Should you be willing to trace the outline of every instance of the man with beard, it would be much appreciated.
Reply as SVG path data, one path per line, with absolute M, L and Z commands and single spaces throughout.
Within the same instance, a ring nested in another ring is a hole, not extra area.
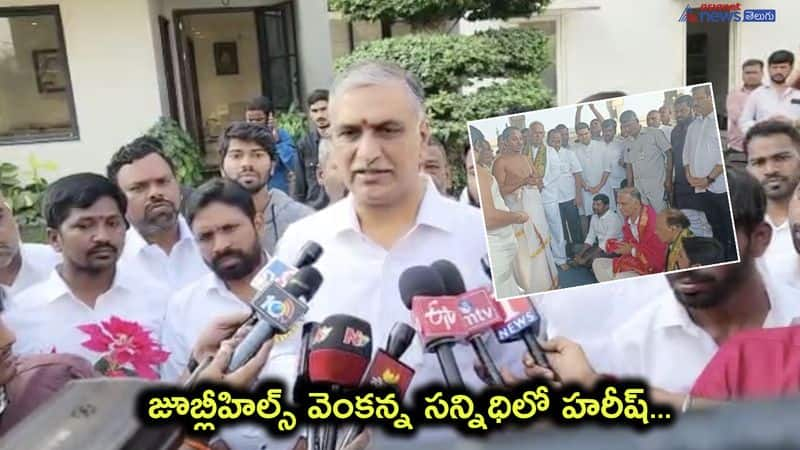
M 740 128 L 745 133 L 756 123 L 767 120 L 776 120 L 784 122 L 794 127 L 800 127 L 800 91 L 787 84 L 787 80 L 792 70 L 794 63 L 794 55 L 788 50 L 778 50 L 770 55 L 768 59 L 768 70 L 771 83 L 757 88 L 749 95 L 742 111 L 740 122 Z
M 789 277 L 795 261 L 797 256 L 793 250 L 792 239 L 788 216 L 789 203 L 800 182 L 800 133 L 793 127 L 781 121 L 766 121 L 755 125 L 749 130 L 744 140 L 744 144 L 748 157 L 748 170 L 762 185 L 766 193 L 767 203 L 766 221 L 772 228 L 772 239 L 763 257 L 763 262 L 772 275 L 778 277 Z
M 749 96 L 754 90 L 762 85 L 763 73 L 763 61 L 756 59 L 748 59 L 742 65 L 742 86 L 728 93 L 726 100 L 726 108 L 728 120 L 727 129 L 727 143 L 728 149 L 725 151 L 726 163 L 742 168 L 746 167 L 746 157 L 743 144 L 744 134 L 740 127 L 740 123 L 744 106 Z
M 261 96 L 252 100 L 245 113 L 245 122 L 259 125 L 265 128 L 272 139 L 275 156 L 272 160 L 272 171 L 269 181 L 269 188 L 283 191 L 286 195 L 291 195 L 296 186 L 297 168 L 298 161 L 295 143 L 287 130 L 278 126 L 272 104 L 266 97 Z
M 730 212 L 723 168 L 723 159 L 710 84 L 692 87 L 692 96 L 700 116 L 695 119 L 688 128 L 684 145 L 682 159 L 687 181 L 697 195 L 697 205 L 704 213 L 712 228 L 713 235 L 724 247 L 726 260 L 736 260 L 736 251 L 733 227 L 730 221 Z
M 263 229 L 260 236 L 263 248 L 270 254 L 274 251 L 276 243 L 290 224 L 314 212 L 312 208 L 294 200 L 281 190 L 268 187 L 277 157 L 273 140 L 266 128 L 251 123 L 235 122 L 226 129 L 220 138 L 220 153 L 222 158 L 221 173 L 223 177 L 237 182 L 251 193 L 256 211 L 261 217 Z
M 328 117 L 328 91 L 323 89 L 316 89 L 307 98 L 308 114 L 311 124 L 311 129 L 297 142 L 298 170 L 294 195 L 294 199 L 320 210 L 328 202 L 323 200 L 325 195 L 317 179 L 317 170 L 320 164 L 319 157 L 319 147 L 321 139 L 328 136 L 328 131 L 330 123 Z M 313 205 L 324 205 L 318 208 Z
M 511 211 L 524 213 L 530 218 L 526 223 L 513 225 L 518 242 L 517 281 L 526 293 L 533 293 L 556 289 L 558 285 L 558 275 L 550 245 L 550 232 L 540 191 L 543 187 L 541 175 L 537 173 L 531 160 L 522 154 L 523 142 L 521 131 L 515 127 L 507 127 L 501 135 L 505 145 L 505 151 L 500 153 L 492 167 L 492 173 L 498 184 L 500 192 Z
M 563 124 L 558 124 L 555 129 L 561 134 L 561 143 L 562 147 L 567 148 L 571 148 L 570 134 L 569 130 L 567 126 Z
M 765 251 L 772 229 L 763 221 L 767 202 L 758 182 L 743 171 L 731 168 L 728 175 L 734 209 L 741 262 L 665 275 L 672 289 L 637 312 L 629 321 L 614 332 L 608 345 L 615 361 L 607 371 L 615 376 L 642 378 L 657 389 L 650 391 L 654 402 L 669 404 L 679 410 L 691 408 L 699 403 L 689 394 L 698 377 L 720 346 L 736 334 L 746 329 L 785 327 L 800 318 L 799 291 L 757 270 L 755 260 Z M 590 365 L 579 346 L 564 338 L 557 338 L 542 344 L 553 370 L 563 382 L 577 382 L 589 388 L 601 378 Z M 527 375 L 553 377 L 554 373 L 537 366 L 526 357 Z
M 181 200 L 180 188 L 176 179 L 174 164 L 162 151 L 158 140 L 148 137 L 141 137 L 117 150 L 107 168 L 107 177 L 125 193 L 127 200 L 126 218 L 131 225 L 126 234 L 126 244 L 120 260 L 120 264 L 135 266 L 137 271 L 150 274 L 153 279 L 164 283 L 169 290 L 178 290 L 209 272 L 201 257 L 193 236 L 184 218 L 178 211 Z
M 17 335 L 17 348 L 20 353 L 72 353 L 88 359 L 100 373 L 111 376 L 130 375 L 153 379 L 158 378 L 158 367 L 168 357 L 158 343 L 168 296 L 162 285 L 151 281 L 150 277 L 138 272 L 135 267 L 116 266 L 123 249 L 127 224 L 124 215 L 127 209 L 125 196 L 117 186 L 104 177 L 89 173 L 79 173 L 62 178 L 49 185 L 43 200 L 48 240 L 51 246 L 62 255 L 63 261 L 50 274 L 48 278 L 16 295 L 5 319 Z
M 10 205 L 0 191 L 0 302 L 5 298 L 9 298 L 22 291 L 28 287 L 46 279 L 53 267 L 62 259 L 49 245 L 21 243 L 20 239 L 19 228 Z

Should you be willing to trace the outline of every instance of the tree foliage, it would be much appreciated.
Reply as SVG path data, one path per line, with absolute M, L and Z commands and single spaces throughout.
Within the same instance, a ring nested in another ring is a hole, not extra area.
M 351 20 L 382 21 L 403 21 L 416 25 L 439 22 L 445 20 L 455 20 L 463 17 L 471 21 L 489 19 L 506 19 L 512 17 L 529 16 L 535 13 L 540 13 L 550 0 L 540 0 L 536 1 L 526 0 L 330 0 L 330 8 L 342 13 Z

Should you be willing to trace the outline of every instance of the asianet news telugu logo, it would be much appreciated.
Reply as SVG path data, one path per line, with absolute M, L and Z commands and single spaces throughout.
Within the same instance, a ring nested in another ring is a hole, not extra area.
M 748 9 L 742 10 L 740 3 L 704 3 L 698 8 L 693 8 L 687 5 L 678 20 L 679 22 L 698 23 L 718 23 L 741 22 L 776 22 L 776 10 L 772 9 Z

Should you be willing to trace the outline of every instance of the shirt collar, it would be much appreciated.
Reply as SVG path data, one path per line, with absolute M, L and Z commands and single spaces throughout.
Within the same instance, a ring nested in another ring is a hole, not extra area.
M 154 244 L 149 244 L 135 227 L 131 226 L 127 232 L 125 245 L 127 250 L 133 251 L 134 254 L 138 254 L 144 249 Z M 193 234 L 182 214 L 179 214 L 177 222 L 179 237 L 176 244 L 187 240 L 194 240 Z
M 448 203 L 458 203 L 453 200 L 446 198 L 437 190 L 431 177 L 425 174 L 419 176 L 425 180 L 425 191 L 416 216 L 415 226 L 423 225 L 435 228 L 451 233 L 456 231 L 456 224 L 452 215 L 445 214 L 450 210 Z M 361 233 L 361 229 L 355 208 L 353 194 L 349 192 L 348 196 L 333 205 L 328 207 L 331 211 L 331 230 L 336 234 L 349 231 Z
M 58 270 L 59 265 L 52 270 L 48 278 L 43 281 L 43 290 L 41 300 L 47 303 L 51 303 L 67 295 L 72 298 L 77 298 L 61 276 Z M 120 289 L 132 292 L 138 290 L 141 284 L 136 278 L 129 275 L 126 271 L 121 270 L 118 265 L 110 288 L 106 292 L 116 291 Z
M 765 222 L 767 222 L 775 231 L 780 230 L 787 229 L 789 226 L 789 222 L 788 218 L 779 226 L 775 225 L 775 223 L 773 222 L 768 214 L 765 214 L 764 217 Z

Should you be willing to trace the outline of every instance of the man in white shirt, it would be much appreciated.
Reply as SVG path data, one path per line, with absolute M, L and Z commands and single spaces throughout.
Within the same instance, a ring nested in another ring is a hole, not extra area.
M 121 266 L 117 269 L 117 261 L 123 248 L 127 224 L 125 220 L 126 198 L 117 186 L 102 176 L 88 173 L 79 173 L 62 178 L 49 185 L 43 201 L 49 242 L 62 256 L 63 262 L 51 271 L 48 278 L 16 295 L 5 320 L 17 335 L 17 348 L 20 353 L 73 353 L 90 361 L 99 373 L 110 376 L 136 376 L 157 380 L 159 367 L 167 358 L 167 354 L 161 347 L 159 340 L 166 304 L 166 294 L 161 285 L 150 281 L 150 277 Z
M 673 128 L 671 125 L 671 120 L 672 112 L 671 108 L 666 105 L 662 105 L 659 109 L 659 114 L 661 123 L 659 127 L 664 133 L 670 143 L 671 143 L 671 135 Z
M 608 196 L 604 194 L 599 194 L 594 197 L 592 206 L 594 214 L 591 218 L 589 231 L 585 241 L 576 252 L 575 262 L 580 265 L 591 268 L 594 259 L 599 257 L 608 258 L 612 258 L 618 255 L 608 253 L 605 251 L 607 239 L 622 239 L 623 235 L 622 231 L 623 223 L 622 218 L 614 211 L 610 210 Z
M 428 144 L 424 149 L 422 171 L 430 176 L 439 191 L 442 195 L 449 196 L 449 191 L 451 187 L 451 172 L 447 157 L 447 151 L 442 141 L 432 135 Z
M 751 92 L 746 101 L 739 121 L 739 125 L 743 133 L 747 133 L 750 128 L 759 122 L 767 120 L 777 120 L 785 122 L 795 127 L 800 127 L 800 91 L 786 82 L 794 66 L 794 56 L 789 50 L 779 50 L 774 52 L 769 56 L 767 65 L 771 83 L 757 88 Z
M 713 237 L 723 245 L 726 260 L 736 260 L 736 251 L 725 180 L 723 173 L 723 158 L 710 84 L 692 87 L 692 95 L 696 109 L 701 114 L 689 125 L 683 150 L 682 160 L 688 183 L 698 195 L 697 204 L 704 212 L 712 229 Z
M 543 186 L 541 190 L 541 195 L 546 217 L 550 231 L 550 247 L 556 264 L 563 270 L 568 270 L 565 239 L 559 206 L 559 182 L 562 176 L 562 169 L 559 154 L 555 149 L 544 143 L 545 131 L 544 125 L 540 122 L 532 122 L 529 127 L 532 147 L 531 157 L 534 168 L 542 179 Z
M 480 208 L 476 169 L 475 159 L 472 155 L 472 146 L 466 145 L 464 153 L 464 161 L 466 177 L 466 184 L 459 197 L 459 202 L 463 204 L 467 204 L 477 208 Z
M 795 266 L 791 262 L 797 258 L 792 246 L 792 234 L 788 219 L 789 203 L 800 182 L 800 133 L 790 125 L 779 121 L 766 121 L 754 125 L 745 136 L 744 147 L 748 156 L 747 171 L 760 182 L 766 194 L 767 202 L 766 221 L 772 228 L 772 239 L 761 261 L 773 276 L 779 277 L 787 275 L 785 271 Z
M 616 193 L 621 187 L 622 181 L 627 177 L 624 160 L 624 151 L 626 144 L 625 139 L 616 137 L 617 122 L 613 119 L 605 119 L 602 124 L 602 143 L 607 160 L 608 159 L 607 163 L 610 167 L 610 172 L 608 180 L 608 187 L 606 191 L 610 200 L 610 207 L 612 211 L 617 211 Z
M 428 176 L 419 173 L 422 150 L 430 133 L 423 102 L 423 91 L 411 74 L 390 63 L 363 62 L 340 74 L 331 91 L 331 126 L 336 158 L 345 172 L 350 195 L 338 203 L 291 225 L 281 240 L 277 254 L 280 259 L 294 256 L 308 239 L 315 239 L 325 250 L 316 265 L 325 279 L 311 304 L 306 320 L 320 321 L 332 314 L 347 313 L 371 323 L 373 342 L 385 342 L 394 321 L 411 322 L 412 317 L 401 301 L 398 285 L 399 276 L 410 266 L 428 264 L 442 258 L 450 260 L 459 268 L 468 289 L 489 284 L 479 261 L 487 252 L 483 225 L 480 211 L 441 196 Z M 407 396 L 412 396 L 417 388 L 434 381 L 442 382 L 440 367 L 434 355 L 423 351 L 417 339 L 401 359 L 417 371 Z M 287 341 L 274 347 L 268 364 L 292 368 L 279 378 L 287 382 L 294 381 L 298 343 Z M 457 345 L 454 350 L 459 369 L 468 389 L 481 388 L 483 384 L 473 370 L 474 357 L 469 346 Z M 449 430 L 424 430 L 414 437 L 428 447 L 458 446 L 458 438 Z M 501 361 L 516 359 L 515 345 L 499 345 L 491 336 L 488 343 L 492 356 Z M 375 448 L 381 448 L 381 441 L 388 438 L 375 433 Z M 411 440 L 404 440 L 410 445 L 417 445 Z
M 605 144 L 599 141 L 592 140 L 587 123 L 581 123 L 576 130 L 579 141 L 573 148 L 582 167 L 583 187 L 582 213 L 588 230 L 588 222 L 592 213 L 591 206 L 595 195 L 602 193 L 608 196 L 612 195 L 608 181 L 612 169 L 611 162 L 606 153 Z
M 582 168 L 573 150 L 561 146 L 561 134 L 555 129 L 548 131 L 548 143 L 559 155 L 561 175 L 558 181 L 558 196 L 559 208 L 564 236 L 566 243 L 568 256 L 574 256 L 572 246 L 583 241 L 585 235 L 581 226 L 579 207 L 582 203 Z
M 167 290 L 178 290 L 209 272 L 201 257 L 193 236 L 184 218 L 177 210 L 182 200 L 173 162 L 163 152 L 159 141 L 150 137 L 141 137 L 119 149 L 112 157 L 107 169 L 107 177 L 125 193 L 128 202 L 126 217 L 131 226 L 126 233 L 126 244 L 119 263 L 124 266 L 133 265 L 135 271 L 148 274 L 158 282 L 164 283 Z
M 46 278 L 52 269 L 62 258 L 49 246 L 40 244 L 29 244 L 20 242 L 19 228 L 10 205 L 0 191 L 0 291 L 0 295 L 8 299 L 30 286 L 39 282 Z
M 796 190 L 789 205 L 789 222 L 793 244 L 796 253 L 793 257 L 787 256 L 784 269 L 781 273 L 775 273 L 775 276 L 785 280 L 794 287 L 800 288 L 800 191 Z
M 766 201 L 758 183 L 743 171 L 731 169 L 728 176 L 735 213 L 741 258 L 741 262 L 665 275 L 672 289 L 635 314 L 630 321 L 614 331 L 610 345 L 613 361 L 610 371 L 615 376 L 643 378 L 658 390 L 652 392 L 654 401 L 668 403 L 677 408 L 686 403 L 687 397 L 696 379 L 721 345 L 732 336 L 743 329 L 785 327 L 800 319 L 800 305 L 797 301 L 800 291 L 756 269 L 755 259 L 763 253 L 769 241 L 771 228 L 763 221 Z M 564 341 L 543 343 L 554 370 L 565 380 L 591 385 L 598 379 L 580 352 L 574 353 Z M 542 374 L 540 368 L 532 366 L 530 372 Z
M 338 201 L 345 197 L 347 193 L 347 189 L 343 182 L 341 173 L 331 155 L 332 151 L 332 144 L 330 138 L 326 136 L 321 138 L 318 145 L 318 164 L 316 170 L 318 184 L 323 190 L 325 195 L 321 195 L 325 202 L 324 205 L 320 203 L 309 204 L 318 210 Z

